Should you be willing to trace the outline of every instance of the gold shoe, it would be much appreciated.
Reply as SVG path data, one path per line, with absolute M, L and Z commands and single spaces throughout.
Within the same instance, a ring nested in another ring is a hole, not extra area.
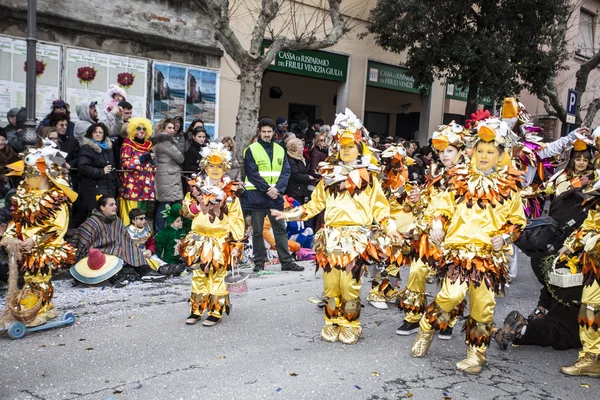
M 568 375 L 575 376 L 581 376 L 600 377 L 600 356 L 596 354 L 584 353 L 573 365 L 569 366 L 564 366 L 560 368 L 561 372 Z
M 399 291 L 395 288 L 391 289 L 393 290 L 388 291 L 385 295 L 385 301 L 388 303 L 397 303 L 399 299 Z
M 419 330 L 411 348 L 411 353 L 413 357 L 420 358 L 425 356 L 432 342 L 435 331 L 427 332 L 420 329 Z
M 461 371 L 467 374 L 479 374 L 487 361 L 486 356 L 486 346 L 478 347 L 472 346 L 468 346 L 466 358 L 456 364 L 456 368 Z
M 356 327 L 342 326 L 340 330 L 339 337 L 339 341 L 343 343 L 348 345 L 352 345 L 357 343 L 361 335 L 362 330 L 360 327 Z
M 338 339 L 340 332 L 340 326 L 331 324 L 326 324 L 323 328 L 321 332 L 321 337 L 323 341 L 330 342 L 334 342 L 338 341 Z

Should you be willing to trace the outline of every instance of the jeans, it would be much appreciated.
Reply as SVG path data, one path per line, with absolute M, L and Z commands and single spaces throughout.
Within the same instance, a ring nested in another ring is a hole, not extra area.
M 284 220 L 275 220 L 275 217 L 271 215 L 269 210 L 251 210 L 252 228 L 252 239 L 254 259 L 255 266 L 264 267 L 266 252 L 263 236 L 264 219 L 267 215 L 271 223 L 276 244 L 278 256 L 282 267 L 291 267 L 294 263 L 289 251 L 288 246 L 288 239 Z

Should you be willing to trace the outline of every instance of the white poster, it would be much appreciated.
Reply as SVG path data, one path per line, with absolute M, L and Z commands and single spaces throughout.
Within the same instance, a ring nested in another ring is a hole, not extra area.
M 25 106 L 26 98 L 26 57 L 27 43 L 23 40 L 0 36 L 0 124 L 5 125 L 7 121 L 7 112 L 12 108 Z M 52 101 L 60 97 L 60 75 L 62 67 L 62 47 L 38 42 L 36 48 L 36 118 L 40 121 L 49 113 Z
M 75 107 L 78 103 L 97 101 L 100 116 L 110 100 L 108 92 L 111 85 L 117 85 L 124 89 L 126 95 L 125 100 L 132 104 L 134 115 L 146 116 L 148 60 L 107 54 L 71 48 L 67 48 L 66 77 L 65 81 L 66 91 L 66 100 L 70 104 L 72 113 L 71 117 L 76 119 Z

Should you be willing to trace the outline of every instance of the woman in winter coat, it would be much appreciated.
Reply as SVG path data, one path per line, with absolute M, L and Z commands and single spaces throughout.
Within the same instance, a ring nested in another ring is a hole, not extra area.
M 184 156 L 178 149 L 176 140 L 173 136 L 175 133 L 175 126 L 173 122 L 168 120 L 162 126 L 164 131 L 159 131 L 152 139 L 154 153 L 156 157 L 155 191 L 156 199 L 154 226 L 155 232 L 159 232 L 165 226 L 165 221 L 161 213 L 165 209 L 167 204 L 171 205 L 183 199 L 183 193 L 181 177 L 181 166 L 184 161 Z
M 193 173 L 199 174 L 200 168 L 200 164 L 201 157 L 200 153 L 203 147 L 207 146 L 210 143 L 208 134 L 201 126 L 192 131 L 190 141 L 190 146 L 185 153 L 183 165 L 183 170 L 186 171 L 185 175 L 189 176 Z
M 287 150 L 288 160 L 290 167 L 290 176 L 285 193 L 288 196 L 293 198 L 303 205 L 310 193 L 308 189 L 308 185 L 317 180 L 310 175 L 303 153 L 304 146 L 302 139 L 297 139 L 292 139 L 287 142 Z
M 79 153 L 77 161 L 80 188 L 79 193 L 81 200 L 81 204 L 86 214 L 88 214 L 97 207 L 96 196 L 101 195 L 115 198 L 118 190 L 118 175 L 116 171 L 116 164 L 112 147 L 112 143 L 109 137 L 108 129 L 103 123 L 90 125 L 82 140 L 83 146 L 79 149 Z
M 241 166 L 237 156 L 235 143 L 233 138 L 229 136 L 225 136 L 218 139 L 219 142 L 223 143 L 225 149 L 229 151 L 232 154 L 231 167 L 226 174 L 230 179 L 238 181 L 242 181 Z
M 318 173 L 318 167 L 319 163 L 325 161 L 328 156 L 328 147 L 326 143 L 326 139 L 328 135 L 330 129 L 328 125 L 324 125 L 321 129 L 319 133 L 315 136 L 313 145 L 309 152 L 310 156 L 310 173 L 314 176 L 320 176 Z
M 130 224 L 129 213 L 133 208 L 139 208 L 143 210 L 147 210 L 148 202 L 155 200 L 154 180 L 155 166 L 155 156 L 152 150 L 152 144 L 149 139 L 152 135 L 152 125 L 149 119 L 138 117 L 134 117 L 129 120 L 127 131 L 128 136 L 122 144 L 120 153 L 122 174 L 121 179 L 119 211 L 119 216 L 126 227 Z

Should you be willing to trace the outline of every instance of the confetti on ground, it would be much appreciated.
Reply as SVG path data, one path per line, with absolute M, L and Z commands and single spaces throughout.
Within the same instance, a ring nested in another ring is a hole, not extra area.
M 354 387 L 359 390 L 361 390 L 361 387 L 357 385 L 354 386 Z
M 289 374 L 291 375 L 289 376 L 296 377 L 298 376 L 298 374 L 294 372 Z
M 90 347 L 85 350 L 89 351 L 94 350 L 94 348 L 92 347 Z
M 282 390 L 282 388 L 278 388 L 277 387 L 276 392 L 281 392 Z
M 378 376 L 381 374 L 378 372 L 372 372 L 372 375 L 374 376 Z
M 583 383 L 582 382 L 581 387 L 588 388 L 589 388 L 589 384 L 585 383 Z

